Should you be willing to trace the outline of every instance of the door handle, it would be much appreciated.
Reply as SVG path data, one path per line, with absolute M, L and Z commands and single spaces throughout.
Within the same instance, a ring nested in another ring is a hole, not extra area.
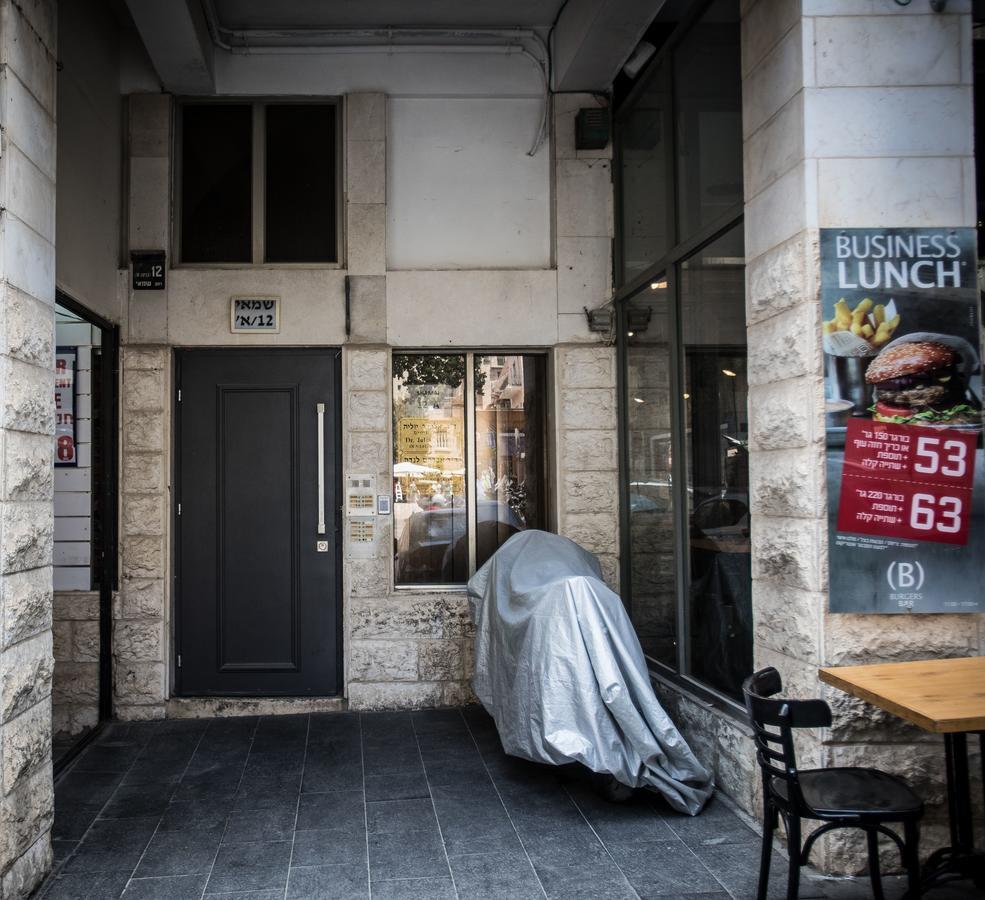
M 324 429 L 325 403 L 317 403 L 316 407 L 317 413 L 317 481 L 318 503 L 318 524 L 317 533 L 321 535 L 326 533 L 324 469 L 325 459 L 325 448 Z

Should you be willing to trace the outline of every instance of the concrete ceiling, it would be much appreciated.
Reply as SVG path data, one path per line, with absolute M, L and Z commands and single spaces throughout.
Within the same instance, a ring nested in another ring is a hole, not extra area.
M 491 44 L 522 47 L 548 74 L 554 91 L 606 91 L 665 0 L 413 0 L 151 0 L 125 0 L 161 83 L 171 92 L 203 95 L 215 92 L 215 55 L 264 47 L 271 48 L 299 46 L 333 49 L 380 44 Z M 550 40 L 550 64 L 544 40 Z
M 550 26 L 556 18 L 565 0 L 406 0 L 242 0 L 208 0 L 212 5 L 219 24 L 225 30 L 285 29 L 400 28 L 497 28 Z

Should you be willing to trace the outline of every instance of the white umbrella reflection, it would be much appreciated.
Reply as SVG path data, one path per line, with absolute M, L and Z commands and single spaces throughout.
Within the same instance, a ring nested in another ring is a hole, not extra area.
M 399 476 L 405 476 L 431 474 L 439 473 L 442 470 L 410 462 L 401 462 L 394 465 L 393 470 L 394 475 Z

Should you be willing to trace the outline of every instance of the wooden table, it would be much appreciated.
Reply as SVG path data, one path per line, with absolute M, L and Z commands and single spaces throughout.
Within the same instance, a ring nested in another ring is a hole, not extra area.
M 985 657 L 974 657 L 854 666 L 823 668 L 818 671 L 821 680 L 915 724 L 928 732 L 944 734 L 951 846 L 935 851 L 927 861 L 922 880 L 924 888 L 953 876 L 973 879 L 976 885 L 985 889 L 985 852 L 975 851 L 966 740 L 967 733 L 978 732 L 982 747 L 983 773 L 985 778 Z

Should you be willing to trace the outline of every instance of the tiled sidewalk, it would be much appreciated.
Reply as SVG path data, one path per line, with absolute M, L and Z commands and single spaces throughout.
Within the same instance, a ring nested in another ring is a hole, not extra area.
M 287 898 L 373 898 L 379 900 L 467 898 L 679 898 L 748 900 L 755 896 L 758 837 L 718 798 L 696 819 L 676 814 L 657 798 L 642 797 L 618 806 L 597 798 L 582 778 L 510 758 L 503 753 L 490 719 L 477 708 L 412 713 L 345 714 L 159 722 L 111 726 L 56 786 L 55 848 L 60 868 L 44 890 L 47 899 L 92 898 L 283 900 Z M 868 880 L 819 880 L 806 875 L 802 897 L 870 898 Z M 783 897 L 784 858 L 774 861 L 776 884 L 770 896 Z M 973 896 L 963 891 L 933 892 L 932 900 Z

